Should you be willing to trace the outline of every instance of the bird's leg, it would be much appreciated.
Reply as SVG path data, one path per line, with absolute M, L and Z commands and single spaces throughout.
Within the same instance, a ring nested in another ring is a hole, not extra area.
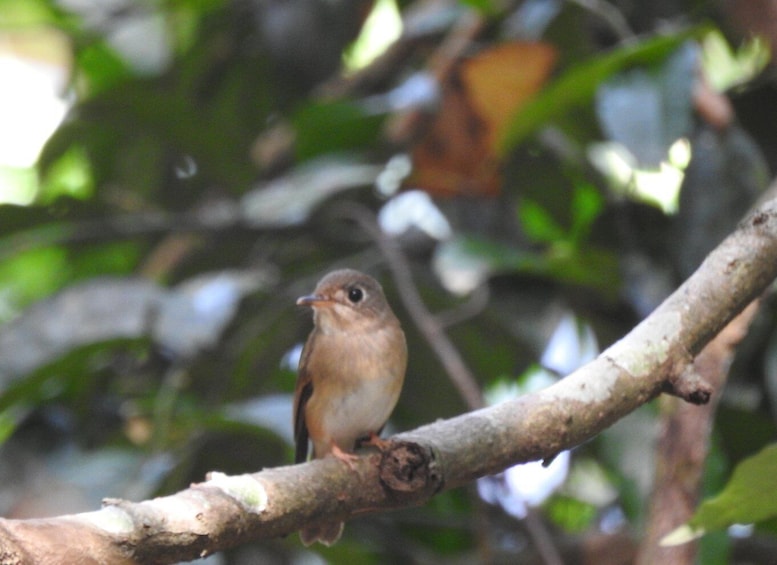
M 355 463 L 359 458 L 357 455 L 345 452 L 333 441 L 331 445 L 331 454 L 338 459 L 342 461 L 353 471 L 355 471 Z
M 376 433 L 372 432 L 367 438 L 363 438 L 360 442 L 361 445 L 371 445 L 377 448 L 382 452 L 387 450 L 392 442 L 389 440 L 384 440 L 379 437 Z

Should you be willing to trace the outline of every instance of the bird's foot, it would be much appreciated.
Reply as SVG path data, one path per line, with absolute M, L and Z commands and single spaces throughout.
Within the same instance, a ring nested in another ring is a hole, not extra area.
M 331 454 L 338 459 L 344 462 L 352 471 L 356 471 L 355 463 L 359 458 L 357 455 L 345 452 L 340 447 L 333 443 L 332 445 Z
M 378 435 L 373 432 L 368 437 L 361 440 L 359 445 L 370 445 L 376 447 L 379 451 L 383 452 L 387 450 L 393 442 L 391 440 L 387 440 L 381 439 Z

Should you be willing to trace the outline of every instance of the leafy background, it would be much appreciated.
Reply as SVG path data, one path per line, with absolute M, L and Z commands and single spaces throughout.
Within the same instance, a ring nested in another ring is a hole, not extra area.
M 216 470 L 239 474 L 292 461 L 290 400 L 299 348 L 312 323 L 293 303 L 327 271 L 347 265 L 377 275 L 407 330 L 411 356 L 405 389 L 389 427 L 398 431 L 461 413 L 475 402 L 461 396 L 408 309 L 418 312 L 396 272 L 409 274 L 434 323 L 442 325 L 489 402 L 552 382 L 628 331 L 700 263 L 767 186 L 777 164 L 775 79 L 759 34 L 777 41 L 777 32 L 760 13 L 777 8 L 773 2 L 567 2 L 540 0 L 510 3 L 340 0 L 109 2 L 97 7 L 75 1 L 15 0 L 0 2 L 0 31 L 12 51 L 65 68 L 70 111 L 39 155 L 25 198 L 5 197 L 0 209 L 0 470 L 2 515 L 18 518 L 94 510 L 105 496 L 138 499 L 176 491 Z M 330 562 L 541 562 L 542 532 L 567 562 L 625 563 L 632 558 L 647 510 L 657 412 L 649 405 L 563 459 L 546 496 L 517 492 L 529 478 L 501 477 L 439 496 L 425 507 L 351 521 L 337 547 L 303 549 L 295 537 L 244 547 L 209 558 L 215 563 L 299 562 L 317 555 Z M 775 437 L 775 309 L 768 299 L 737 357 L 717 416 L 705 492 L 718 492 L 737 463 Z M 705 562 L 760 561 L 775 553 L 774 524 L 760 514 L 758 528 L 704 537 Z M 369 59 L 370 42 L 397 21 L 401 9 L 403 32 L 379 59 Z M 402 250 L 399 260 L 385 249 L 387 233 Z M 382 19 L 364 20 L 373 7 Z

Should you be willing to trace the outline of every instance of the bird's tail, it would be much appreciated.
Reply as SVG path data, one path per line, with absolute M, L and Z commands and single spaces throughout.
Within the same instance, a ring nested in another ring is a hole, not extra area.
M 306 547 L 317 541 L 327 546 L 331 546 L 339 540 L 342 534 L 344 527 L 344 522 L 326 522 L 313 525 L 307 526 L 300 531 L 300 539 Z

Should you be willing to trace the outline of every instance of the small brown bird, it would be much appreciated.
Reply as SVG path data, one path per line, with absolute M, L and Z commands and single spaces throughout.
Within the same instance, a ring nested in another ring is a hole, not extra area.
M 296 304 L 311 306 L 314 312 L 314 327 L 303 349 L 295 392 L 294 407 L 294 431 L 297 463 L 306 461 L 308 453 L 308 439 L 313 443 L 313 458 L 321 458 L 330 454 L 342 460 L 351 467 L 357 458 L 352 453 L 358 441 L 368 438 L 377 444 L 377 438 L 399 399 L 407 364 L 407 345 L 400 324 L 387 302 L 380 284 L 373 278 L 355 270 L 345 269 L 329 273 L 318 282 L 313 294 L 299 298 Z M 317 541 L 330 546 L 341 537 L 343 522 L 331 522 L 305 527 L 299 535 L 305 546 Z

